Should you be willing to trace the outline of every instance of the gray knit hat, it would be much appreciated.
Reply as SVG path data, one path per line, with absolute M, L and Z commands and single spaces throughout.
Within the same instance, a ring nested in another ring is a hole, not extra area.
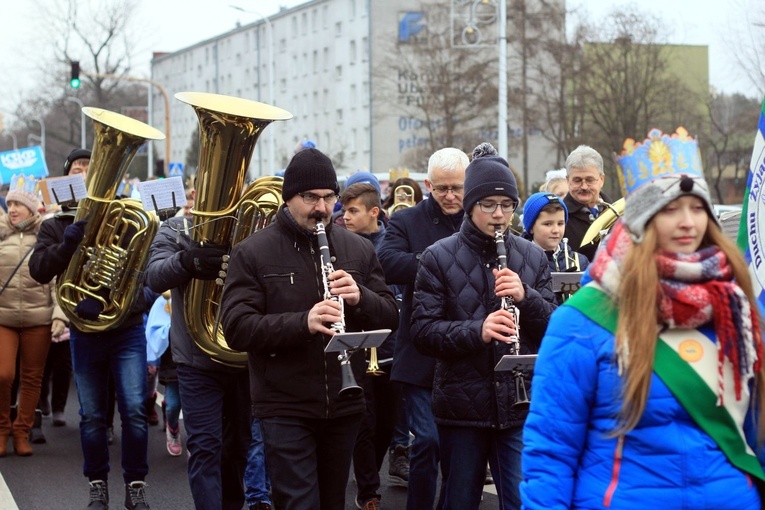
M 707 183 L 702 177 L 694 174 L 667 174 L 644 184 L 626 196 L 625 209 L 622 220 L 634 242 L 639 243 L 643 241 L 646 224 L 669 203 L 682 196 L 691 195 L 700 198 L 704 204 L 710 217 L 719 225 L 712 205 Z

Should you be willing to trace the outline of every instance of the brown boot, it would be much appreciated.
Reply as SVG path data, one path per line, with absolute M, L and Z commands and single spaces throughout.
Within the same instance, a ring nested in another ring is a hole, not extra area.
M 28 433 L 22 433 L 18 430 L 15 430 L 13 440 L 14 450 L 17 456 L 31 456 L 33 453 L 31 446 L 28 439 Z
M 5 432 L 6 433 L 0 433 L 0 457 L 5 457 L 7 454 L 7 446 L 9 437 L 9 433 Z

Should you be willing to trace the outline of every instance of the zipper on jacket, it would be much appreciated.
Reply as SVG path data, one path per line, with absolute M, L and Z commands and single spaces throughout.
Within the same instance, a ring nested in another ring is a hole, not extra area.
M 264 273 L 263 278 L 276 277 L 285 277 L 289 276 L 291 285 L 294 285 L 294 281 L 293 276 L 296 274 L 293 272 L 290 273 L 275 273 L 265 274 Z
M 614 455 L 614 461 L 611 481 L 606 491 L 603 502 L 604 507 L 609 508 L 616 489 L 618 484 L 622 457 L 623 457 L 623 449 L 625 437 L 623 434 L 618 437 Z

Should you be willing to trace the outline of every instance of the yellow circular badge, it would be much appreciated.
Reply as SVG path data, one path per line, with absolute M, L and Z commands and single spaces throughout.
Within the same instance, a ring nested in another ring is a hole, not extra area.
M 697 340 L 689 339 L 681 342 L 679 346 L 679 355 L 684 361 L 691 362 L 699 361 L 703 355 L 703 347 Z

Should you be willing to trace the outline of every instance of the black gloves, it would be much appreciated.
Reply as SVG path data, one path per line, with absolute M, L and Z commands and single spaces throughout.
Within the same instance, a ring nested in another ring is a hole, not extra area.
M 75 306 L 74 311 L 80 318 L 88 320 L 97 320 L 99 315 L 103 309 L 102 303 L 98 300 L 92 297 L 86 297 Z
M 65 228 L 63 236 L 64 236 L 63 245 L 69 252 L 74 253 L 84 236 L 87 220 L 79 220 Z
M 223 256 L 228 254 L 228 248 L 219 245 L 205 244 L 207 245 L 190 247 L 181 253 L 181 264 L 185 270 L 189 272 L 194 278 L 204 280 L 215 280 L 222 268 L 223 260 Z
M 99 315 L 103 310 L 104 307 L 101 301 L 93 297 L 87 296 L 77 304 L 73 310 L 80 318 L 88 320 L 97 320 Z M 102 288 L 95 292 L 106 301 L 109 301 L 110 293 L 109 289 Z

